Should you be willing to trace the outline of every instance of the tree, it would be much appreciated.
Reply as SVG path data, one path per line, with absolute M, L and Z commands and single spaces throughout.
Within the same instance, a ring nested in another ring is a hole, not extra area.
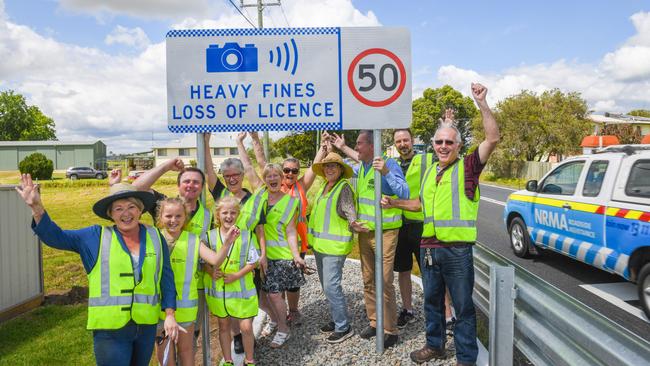
M 55 123 L 51 118 L 43 114 L 37 106 L 28 106 L 24 97 L 9 90 L 0 93 L 0 141 L 56 140 L 55 129 Z
M 642 137 L 640 130 L 640 128 L 632 126 L 631 124 L 611 124 L 609 125 L 605 125 L 600 132 L 600 135 L 613 135 L 618 137 L 621 144 L 640 144 Z
M 53 171 L 53 164 L 52 160 L 47 159 L 45 155 L 41 153 L 33 153 L 22 160 L 19 164 L 19 170 L 21 174 L 29 174 L 35 179 L 51 179 Z
M 310 164 L 315 156 L 317 149 L 317 141 L 316 137 L 317 131 L 294 132 L 271 143 L 270 153 L 271 157 L 279 157 L 283 159 L 289 157 L 294 157 L 306 164 Z M 344 131 L 328 131 L 343 135 L 348 146 L 354 147 L 359 130 L 346 130 Z
M 577 92 L 563 93 L 558 88 L 538 94 L 525 90 L 500 102 L 496 106 L 495 117 L 500 128 L 501 140 L 497 149 L 500 153 L 496 155 L 508 161 L 514 160 L 525 161 L 547 161 L 550 156 L 554 155 L 560 158 L 568 154 L 579 152 L 581 139 L 590 132 L 592 125 L 586 118 L 587 112 L 587 105 Z M 472 121 L 473 131 L 477 141 L 482 140 L 483 134 L 482 123 L 480 117 Z
M 455 117 L 458 122 L 457 127 L 461 135 L 462 141 L 464 141 L 463 152 L 467 149 L 471 138 L 470 122 L 474 117 L 478 115 L 478 111 L 470 97 L 466 97 L 449 85 L 446 85 L 440 88 L 434 89 L 427 88 L 423 93 L 423 96 L 413 101 L 412 109 L 413 111 L 413 118 L 411 129 L 414 135 L 419 138 L 427 145 L 430 141 L 439 125 L 439 119 L 443 116 L 445 109 L 450 108 L 455 110 Z
M 649 110 L 637 109 L 639 110 L 634 110 L 629 112 L 628 115 L 642 117 L 650 118 L 650 110 Z

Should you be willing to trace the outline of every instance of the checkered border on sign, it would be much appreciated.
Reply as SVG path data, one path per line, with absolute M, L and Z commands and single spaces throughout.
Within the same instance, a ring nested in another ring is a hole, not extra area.
M 314 28 L 266 28 L 258 29 L 254 28 L 224 29 L 201 29 L 179 30 L 169 30 L 166 36 L 167 38 L 190 37 L 201 37 L 224 36 L 246 36 L 269 35 L 312 35 L 335 34 L 339 34 L 341 28 L 335 27 L 318 27 Z
M 325 123 L 293 123 L 259 124 L 230 124 L 208 125 L 171 125 L 167 128 L 174 133 L 192 133 L 215 132 L 229 132 L 252 131 L 282 131 L 319 130 L 338 130 L 342 129 L 342 123 L 338 122 L 329 122 Z

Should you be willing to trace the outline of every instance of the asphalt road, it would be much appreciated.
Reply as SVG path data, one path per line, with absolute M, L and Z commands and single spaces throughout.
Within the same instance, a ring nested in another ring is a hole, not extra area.
M 549 250 L 542 251 L 540 256 L 529 259 L 523 259 L 515 256 L 510 247 L 509 237 L 503 222 L 503 205 L 507 200 L 508 195 L 514 190 L 481 184 L 481 199 L 478 224 L 478 241 L 488 247 L 514 262 L 595 310 L 642 338 L 650 342 L 650 323 L 632 314 L 629 310 L 638 310 L 638 301 L 607 301 L 610 296 L 599 296 L 585 289 L 582 285 L 595 285 L 591 287 L 605 287 L 630 291 L 634 285 L 630 284 L 621 277 L 603 271 Z

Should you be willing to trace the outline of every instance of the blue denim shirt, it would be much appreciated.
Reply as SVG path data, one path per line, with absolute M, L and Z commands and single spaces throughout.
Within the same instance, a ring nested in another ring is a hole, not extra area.
M 386 158 L 386 165 L 389 171 L 384 177 L 382 174 L 382 194 L 390 196 L 395 195 L 401 199 L 409 199 L 410 191 L 401 168 L 395 160 L 391 158 Z M 366 174 L 374 174 L 374 170 L 372 167 L 372 162 L 368 163 L 360 162 L 363 164 Z M 358 165 L 353 167 L 355 177 L 358 177 L 360 165 Z
M 36 235 L 47 245 L 54 248 L 76 252 L 80 255 L 86 273 L 90 273 L 98 260 L 102 226 L 95 225 L 77 230 L 62 230 L 57 224 L 52 221 L 46 211 L 37 225 L 33 219 L 31 226 Z M 171 268 L 169 252 L 165 239 L 161 235 L 161 239 L 163 258 L 163 265 L 161 283 L 161 309 L 176 308 L 176 293 L 174 281 L 174 276 Z M 130 255 L 130 252 L 127 247 L 120 232 L 116 229 L 114 231 L 124 251 Z M 146 230 L 144 225 L 140 224 L 140 243 L 146 242 Z M 145 252 L 145 245 L 140 245 L 140 258 L 144 258 Z M 138 271 L 141 271 L 143 261 L 141 259 L 138 266 Z

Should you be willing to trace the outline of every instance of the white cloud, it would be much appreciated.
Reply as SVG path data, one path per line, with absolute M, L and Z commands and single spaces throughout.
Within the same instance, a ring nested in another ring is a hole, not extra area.
M 587 101 L 590 108 L 600 112 L 626 112 L 632 109 L 643 108 L 650 108 L 650 68 L 650 13 L 639 12 L 631 17 L 637 33 L 631 37 L 619 48 L 605 54 L 600 62 L 595 64 L 580 63 L 572 61 L 559 60 L 550 64 L 524 65 L 492 73 L 481 73 L 452 65 L 443 66 L 438 69 L 438 81 L 443 84 L 448 84 L 470 96 L 469 84 L 476 81 L 482 82 L 489 88 L 488 99 L 492 105 L 525 89 L 539 93 L 554 88 L 558 88 L 565 92 L 578 91 Z
M 187 0 L 183 1 L 173 0 L 139 0 L 135 1 L 131 0 L 60 0 L 61 6 L 66 9 L 92 14 L 96 16 L 100 16 L 105 13 L 112 14 L 118 14 L 149 18 L 160 18 L 175 17 L 199 14 L 205 14 L 210 7 L 207 0 Z
M 107 35 L 105 39 L 105 43 L 109 45 L 118 44 L 123 44 L 127 46 L 136 48 L 141 49 L 146 48 L 150 43 L 150 41 L 144 30 L 138 27 L 134 28 L 128 28 L 118 25 L 111 33 Z
M 0 90 L 12 89 L 26 96 L 28 103 L 39 106 L 43 112 L 54 119 L 58 138 L 65 141 L 102 139 L 113 152 L 142 151 L 151 147 L 153 137 L 157 142 L 179 138 L 167 132 L 166 100 L 165 43 L 151 44 L 142 29 L 118 27 L 105 39 L 107 43 L 119 43 L 138 47 L 135 54 L 113 55 L 96 48 L 81 47 L 63 42 L 36 32 L 28 27 L 12 22 L 5 12 L 3 0 L 0 2 Z M 350 0 L 332 0 L 324 3 L 303 0 L 282 2 L 285 12 L 292 26 L 311 26 L 339 24 L 343 26 L 379 24 L 372 11 L 364 14 L 355 9 Z M 107 11 L 146 16 L 170 14 L 175 20 L 174 4 L 199 8 L 203 1 L 174 2 L 170 1 L 102 1 L 62 0 L 64 6 L 94 13 Z M 207 13 L 195 12 L 192 18 L 178 19 L 172 28 L 206 28 L 249 27 L 246 21 L 230 5 L 215 16 L 216 6 Z M 282 26 L 285 21 L 278 7 L 264 16 L 274 19 L 275 25 Z M 316 23 L 306 23 L 310 17 L 321 19 Z

